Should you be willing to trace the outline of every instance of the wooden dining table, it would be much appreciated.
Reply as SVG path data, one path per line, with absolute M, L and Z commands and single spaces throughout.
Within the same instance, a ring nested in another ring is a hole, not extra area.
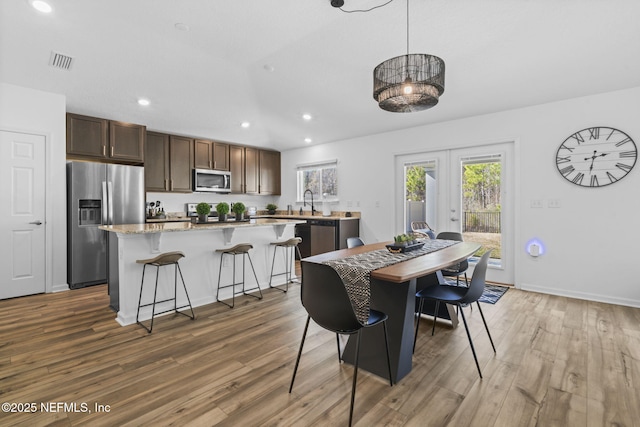
M 480 249 L 481 245 L 470 242 L 460 242 L 451 246 L 388 266 L 371 271 L 370 276 L 370 308 L 387 313 L 388 318 L 387 322 L 392 380 L 396 383 L 411 371 L 413 350 L 415 307 L 415 295 L 417 290 L 430 285 L 445 283 L 440 270 L 468 258 Z M 376 327 L 363 329 L 361 335 L 359 367 L 388 380 L 388 369 L 386 363 L 383 329 Z M 305 271 L 321 273 L 322 268 L 332 268 L 324 262 L 344 258 L 363 253 L 385 248 L 390 242 L 383 242 L 325 253 L 303 259 L 302 263 L 309 263 Z M 355 364 L 355 338 L 351 335 L 344 349 L 342 357 L 345 362 Z M 444 312 L 439 312 L 439 317 L 451 318 L 454 328 L 457 323 L 457 317 L 454 310 L 449 306 L 442 304 Z M 303 276 L 302 287 L 306 280 L 314 280 L 312 273 L 308 279 Z

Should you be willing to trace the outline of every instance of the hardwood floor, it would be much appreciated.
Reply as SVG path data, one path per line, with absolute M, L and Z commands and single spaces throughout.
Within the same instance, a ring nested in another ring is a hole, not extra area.
M 264 300 L 241 297 L 233 310 L 219 303 L 196 308 L 197 320 L 171 314 L 157 319 L 151 336 L 137 325 L 120 327 L 109 307 L 105 286 L 0 301 L 0 401 L 20 405 L 36 403 L 36 413 L 0 413 L 0 426 L 27 426 L 163 426 L 167 425 L 302 426 L 347 425 L 352 367 L 337 361 L 334 335 L 312 323 L 292 395 L 288 388 L 306 316 L 299 299 L 299 285 L 293 285 L 287 295 L 275 290 L 264 291 Z M 485 379 L 479 380 L 463 327 L 452 330 L 443 323 L 431 337 L 428 319 L 418 339 L 411 373 L 392 388 L 381 379 L 363 371 L 359 373 L 354 416 L 354 425 L 438 426 L 640 426 L 640 309 L 583 301 L 510 289 L 496 305 L 482 304 L 498 351 L 493 354 L 477 310 L 466 310 Z M 78 412 L 57 405 L 76 403 Z M 42 410 L 41 403 L 47 403 L 59 412 Z

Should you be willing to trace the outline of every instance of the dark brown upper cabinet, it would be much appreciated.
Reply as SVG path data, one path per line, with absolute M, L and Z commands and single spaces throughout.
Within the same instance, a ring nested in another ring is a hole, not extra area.
M 211 169 L 228 171 L 230 170 L 229 161 L 230 163 L 230 158 L 229 144 L 213 141 L 198 139 L 196 139 L 194 143 L 194 167 L 200 169 Z
M 146 131 L 145 126 L 68 113 L 67 118 L 67 158 L 135 164 L 140 164 L 144 162 L 144 151 Z
M 146 161 L 144 169 L 145 171 L 145 183 L 146 191 L 150 191 L 161 192 L 168 191 L 169 187 L 170 174 L 169 157 L 169 135 L 153 132 L 147 132 L 145 148 L 145 157 Z
M 239 146 L 231 145 L 229 150 L 230 152 L 230 161 L 231 183 L 231 193 L 245 193 L 245 147 Z
M 144 148 L 146 132 L 146 127 L 141 125 L 113 121 L 109 121 L 109 158 L 116 160 L 120 160 L 135 163 L 139 162 L 144 163 Z
M 107 154 L 108 131 L 109 129 L 108 120 L 68 113 L 66 117 L 66 128 L 67 156 L 75 156 L 105 158 Z
M 245 194 L 259 194 L 259 150 L 255 148 L 249 147 L 245 147 Z
M 192 192 L 193 140 L 189 138 L 153 132 L 147 132 L 145 150 L 145 181 L 146 191 L 155 192 Z
M 251 147 L 236 146 L 230 145 L 230 158 L 231 184 L 232 193 L 258 194 L 265 195 L 279 195 L 281 191 L 280 180 L 280 153 L 275 151 L 267 150 L 261 150 Z
M 259 150 L 259 194 L 280 195 L 281 193 L 281 157 L 280 152 L 268 150 Z

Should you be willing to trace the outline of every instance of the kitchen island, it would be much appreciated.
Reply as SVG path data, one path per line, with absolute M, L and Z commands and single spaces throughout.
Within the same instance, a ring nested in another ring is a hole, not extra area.
M 116 320 L 123 326 L 135 323 L 143 267 L 135 260 L 151 258 L 162 252 L 181 251 L 186 256 L 179 262 L 192 305 L 196 307 L 216 302 L 216 295 L 220 257 L 214 250 L 232 246 L 239 243 L 251 243 L 254 248 L 250 252 L 261 289 L 268 287 L 274 247 L 269 243 L 294 237 L 294 226 L 305 221 L 284 219 L 260 218 L 247 221 L 210 222 L 199 224 L 188 222 L 174 222 L 99 226 L 109 233 L 109 255 L 108 282 L 111 306 L 117 313 Z M 173 295 L 174 268 L 161 268 L 157 300 L 163 300 Z M 225 260 L 222 270 L 222 281 L 229 284 L 232 279 L 232 263 Z M 142 303 L 153 301 L 153 286 L 146 285 Z M 248 288 L 254 287 L 255 280 L 248 264 L 245 280 Z M 178 306 L 186 304 L 186 298 L 178 285 Z M 151 308 L 141 310 L 140 319 L 145 320 L 151 318 Z M 276 260 L 277 273 L 284 270 L 284 260 L 279 256 Z M 231 288 L 221 290 L 221 299 L 231 298 Z M 275 276 L 273 285 L 284 283 L 284 276 Z M 171 305 L 158 305 L 156 311 L 168 309 Z M 145 280 L 153 280 L 155 271 L 151 270 Z M 240 273 L 242 263 L 238 261 L 236 276 Z

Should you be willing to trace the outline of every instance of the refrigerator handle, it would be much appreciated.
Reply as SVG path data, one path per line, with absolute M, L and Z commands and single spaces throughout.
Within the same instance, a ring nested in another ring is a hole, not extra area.
M 108 221 L 109 225 L 113 225 L 114 220 L 113 211 L 114 200 L 113 199 L 113 191 L 112 182 L 108 180 L 107 185 L 107 192 L 108 214 Z
M 108 214 L 107 209 L 108 205 L 107 201 L 108 197 L 107 190 L 107 184 L 104 180 L 102 183 L 102 201 L 101 199 L 102 207 L 101 211 L 102 219 L 102 225 L 108 225 Z

